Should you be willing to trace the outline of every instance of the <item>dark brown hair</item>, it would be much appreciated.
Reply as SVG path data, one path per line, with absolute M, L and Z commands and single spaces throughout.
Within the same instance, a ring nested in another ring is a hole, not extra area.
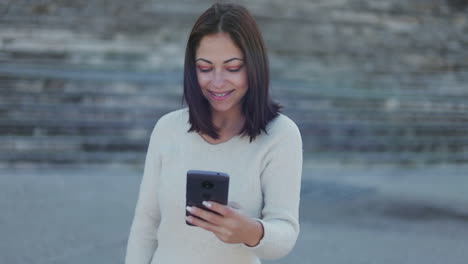
M 191 125 L 189 132 L 194 131 L 204 133 L 215 139 L 219 138 L 218 129 L 213 125 L 210 105 L 202 93 L 197 78 L 195 64 L 195 54 L 202 37 L 217 33 L 228 33 L 235 44 L 243 52 L 247 75 L 248 89 L 242 101 L 242 112 L 246 121 L 240 134 L 249 136 L 252 142 L 263 130 L 266 134 L 266 125 L 278 115 L 282 106 L 272 101 L 269 92 L 270 81 L 268 59 L 263 39 L 255 20 L 245 7 L 235 4 L 224 4 L 216 3 L 204 12 L 195 23 L 190 34 L 186 47 L 184 71 L 184 99 L 189 109 L 189 121 Z

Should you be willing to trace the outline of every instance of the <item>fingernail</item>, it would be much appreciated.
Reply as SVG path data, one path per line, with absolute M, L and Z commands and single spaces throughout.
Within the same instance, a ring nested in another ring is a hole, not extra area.
M 189 206 L 187 206 L 186 209 L 187 211 L 192 212 L 192 208 Z
M 191 224 L 192 220 L 191 217 L 187 216 L 186 218 L 185 216 L 186 221 L 190 222 Z
M 212 205 L 210 205 L 212 204 L 206 201 L 202 201 L 204 202 L 202 204 L 206 207 L 211 208 Z

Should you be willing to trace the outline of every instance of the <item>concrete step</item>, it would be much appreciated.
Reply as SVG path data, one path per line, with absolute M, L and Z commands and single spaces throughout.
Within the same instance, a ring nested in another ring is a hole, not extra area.
M 325 163 L 330 162 L 334 162 L 338 161 L 344 164 L 370 164 L 374 165 L 387 164 L 415 165 L 428 164 L 434 165 L 435 164 L 466 164 L 468 161 L 468 155 L 466 152 L 462 153 L 436 152 L 379 152 L 371 151 L 358 153 L 354 151 L 330 150 L 332 151 L 321 151 L 312 153 L 308 153 L 307 157 L 311 159 L 320 161 Z
M 18 151 L 11 153 L 0 153 L 0 158 L 2 165 L 15 164 L 19 165 L 24 164 L 36 164 L 34 165 L 45 164 L 109 164 L 116 163 L 128 165 L 135 164 L 141 165 L 145 158 L 145 153 L 140 151 L 138 152 L 104 152 L 96 151 L 84 153 L 84 152 L 60 152 L 55 151 L 51 152 L 43 152 L 39 153 L 35 152 L 19 152 Z
M 93 98 L 108 97 L 130 97 L 149 96 L 153 97 L 164 96 L 171 97 L 182 96 L 182 87 L 177 83 L 168 84 L 160 83 L 154 83 L 148 85 L 129 83 L 99 82 L 84 82 L 78 81 L 74 82 L 57 80 L 63 83 L 61 88 L 54 87 L 52 80 L 35 79 L 34 81 L 28 81 L 16 79 L 10 83 L 2 85 L 2 80 L 0 80 L 0 98 L 26 98 L 31 97 L 42 98 L 40 97 L 51 98 L 72 97 L 71 102 L 76 96 L 79 99 L 87 97 Z
M 172 70 L 170 71 L 157 71 L 146 69 L 147 70 L 130 67 L 115 67 L 111 65 L 95 65 L 83 63 L 82 64 L 64 63 L 41 64 L 29 63 L 21 63 L 9 62 L 0 65 L 0 75 L 8 81 L 11 77 L 16 78 L 40 78 L 50 80 L 62 80 L 57 82 L 63 84 L 63 80 L 102 82 L 102 81 L 119 82 L 128 82 L 141 84 L 156 83 L 165 83 L 169 82 L 180 81 L 182 77 L 181 72 Z
M 155 120 L 139 126 L 133 124 L 123 123 L 111 123 L 107 122 L 106 125 L 96 125 L 96 123 L 84 122 L 77 124 L 74 122 L 70 122 L 66 125 L 61 125 L 57 123 L 52 123 L 48 125 L 34 124 L 14 124 L 10 123 L 5 125 L 0 125 L 0 136 L 62 136 L 60 135 L 69 136 L 80 136 L 80 135 L 89 137 L 110 135 L 121 136 L 126 136 L 133 137 L 133 135 L 140 137 L 149 133 L 156 122 L 157 118 Z
M 118 152 L 130 152 L 135 151 L 142 152 L 146 150 L 149 138 L 149 135 L 144 134 L 139 137 L 134 137 L 137 135 L 128 136 L 110 135 L 82 136 L 81 135 L 71 136 L 0 136 L 0 151 L 3 151 L 7 153 L 16 151 L 21 152 L 27 151 L 30 152 L 36 152 L 39 156 L 43 152 L 93 152 L 97 151 Z
M 23 96 L 25 97 L 10 96 L 0 97 L 0 109 L 5 110 L 11 110 L 15 112 L 26 112 L 34 110 L 42 111 L 46 112 L 50 109 L 55 110 L 63 106 L 64 111 L 73 111 L 86 110 L 90 109 L 98 113 L 102 111 L 107 112 L 114 110 L 117 111 L 127 110 L 164 109 L 172 108 L 178 105 L 182 105 L 182 97 L 169 95 L 170 96 L 148 96 L 144 95 L 132 96 L 105 96 L 93 97 L 84 95 L 80 96 L 69 96 L 65 95 L 60 97 L 52 97 L 45 94 L 39 96 Z

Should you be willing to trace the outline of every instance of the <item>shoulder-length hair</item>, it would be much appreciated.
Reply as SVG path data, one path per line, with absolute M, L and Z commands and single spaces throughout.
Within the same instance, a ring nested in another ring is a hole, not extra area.
M 268 59 L 263 39 L 257 24 L 247 9 L 237 4 L 224 4 L 216 3 L 204 12 L 195 23 L 189 36 L 186 48 L 184 70 L 184 99 L 189 109 L 189 121 L 191 125 L 189 132 L 195 131 L 206 134 L 215 139 L 219 138 L 218 130 L 212 122 L 212 115 L 210 105 L 203 95 L 197 78 L 195 62 L 196 51 L 202 38 L 208 35 L 218 33 L 228 33 L 235 44 L 242 51 L 247 74 L 248 89 L 242 101 L 242 113 L 246 120 L 243 128 L 239 134 L 249 136 L 251 142 L 263 132 L 267 133 L 266 127 L 269 122 L 279 115 L 281 106 L 272 100 L 269 93 L 270 79 Z

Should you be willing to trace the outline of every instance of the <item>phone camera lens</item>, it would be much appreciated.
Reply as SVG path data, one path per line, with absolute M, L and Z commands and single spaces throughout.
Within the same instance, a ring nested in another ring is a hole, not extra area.
M 205 181 L 203 182 L 202 183 L 202 187 L 206 189 L 211 189 L 215 186 L 214 185 L 212 182 L 208 181 Z

